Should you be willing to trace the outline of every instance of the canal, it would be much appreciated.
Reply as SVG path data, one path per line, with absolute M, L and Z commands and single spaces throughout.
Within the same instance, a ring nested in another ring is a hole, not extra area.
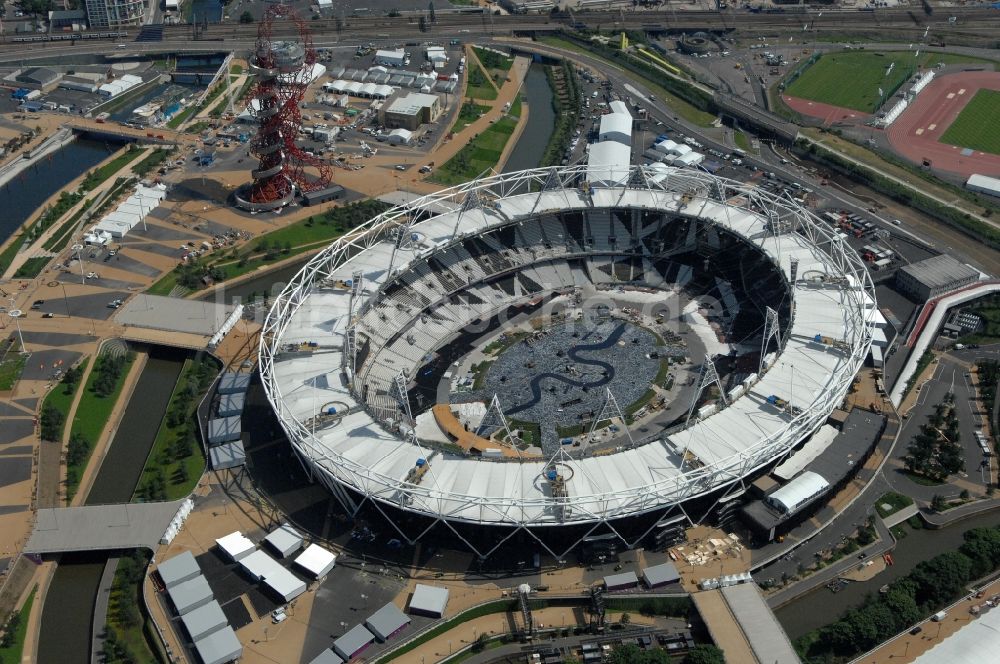
M 519 139 L 513 149 L 503 170 L 505 173 L 538 167 L 544 155 L 555 126 L 556 115 L 553 105 L 553 92 L 545 74 L 544 66 L 540 64 L 531 64 L 522 87 L 522 98 L 527 102 L 529 114 L 527 123 Z
M 879 587 L 906 575 L 920 562 L 945 552 L 956 551 L 963 543 L 963 532 L 978 527 L 995 527 L 1000 525 L 1000 514 L 995 512 L 964 520 L 940 530 L 906 528 L 907 536 L 901 539 L 892 554 L 895 564 L 867 582 L 850 583 L 836 594 L 822 587 L 783 606 L 775 612 L 778 619 L 793 641 L 812 630 L 834 621 L 848 610 L 861 604 L 868 594 L 877 592 Z
M 120 423 L 86 500 L 86 504 L 124 503 L 131 500 L 157 432 L 157 426 L 151 426 L 151 421 L 159 422 L 168 405 L 170 396 L 182 369 L 188 352 L 153 346 Z M 40 627 L 38 664 L 89 664 L 94 607 L 102 573 L 111 552 L 64 555 L 61 559 L 45 597 Z
M 0 216 L 0 243 L 4 242 L 20 228 L 52 194 L 74 179 L 90 170 L 119 148 L 121 144 L 107 144 L 97 141 L 77 139 L 31 166 L 0 188 L 0 205 L 6 212 Z

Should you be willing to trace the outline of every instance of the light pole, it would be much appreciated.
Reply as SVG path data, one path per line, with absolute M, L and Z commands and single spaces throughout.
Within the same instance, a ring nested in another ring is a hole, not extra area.
M 65 307 L 66 307 L 66 314 L 68 318 L 71 317 L 69 305 L 64 283 L 60 281 L 60 285 L 62 289 Z
M 22 310 L 15 309 L 8 312 L 8 314 L 14 321 L 17 332 L 22 353 L 26 352 L 26 351 L 20 326 L 19 325 L 19 318 L 22 314 Z

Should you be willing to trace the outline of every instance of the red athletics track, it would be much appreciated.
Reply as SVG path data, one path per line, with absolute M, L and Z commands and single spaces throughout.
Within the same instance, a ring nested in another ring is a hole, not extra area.
M 783 101 L 793 110 L 803 115 L 823 120 L 824 125 L 828 126 L 835 123 L 845 122 L 853 124 L 861 124 L 871 116 L 860 111 L 791 96 L 782 95 Z
M 919 166 L 925 158 L 930 160 L 933 168 L 967 176 L 976 173 L 995 176 L 1000 174 L 1000 155 L 976 151 L 968 155 L 961 155 L 962 148 L 939 142 L 942 135 L 953 122 L 979 89 L 1000 90 L 1000 72 L 984 71 L 976 71 L 943 75 L 934 79 L 888 129 L 887 134 L 893 149 Z

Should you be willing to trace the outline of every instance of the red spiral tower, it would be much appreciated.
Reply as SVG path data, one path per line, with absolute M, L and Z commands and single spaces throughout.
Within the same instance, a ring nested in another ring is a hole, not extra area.
M 332 174 L 328 164 L 305 153 L 295 142 L 301 123 L 300 104 L 310 81 L 316 55 L 306 23 L 288 6 L 271 4 L 259 24 L 255 48 L 250 60 L 250 71 L 256 77 L 249 108 L 259 126 L 256 134 L 250 143 L 250 152 L 259 162 L 251 172 L 253 180 L 237 192 L 236 201 L 239 206 L 252 211 L 274 210 L 290 203 L 297 192 L 321 189 L 330 186 Z M 277 40 L 273 38 L 275 23 L 280 20 L 293 22 L 298 40 Z

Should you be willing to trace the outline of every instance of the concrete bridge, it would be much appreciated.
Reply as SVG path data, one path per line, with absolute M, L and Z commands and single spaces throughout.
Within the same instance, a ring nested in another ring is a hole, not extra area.
M 115 122 L 99 122 L 95 119 L 83 118 L 75 118 L 63 125 L 76 132 L 87 134 L 96 139 L 101 139 L 118 141 L 123 140 L 154 144 L 168 145 L 192 143 L 198 141 L 200 137 L 183 133 L 163 127 L 140 129 L 125 126 Z
M 155 550 L 184 500 L 168 502 L 106 505 L 38 509 L 33 531 L 24 549 L 26 553 L 47 554 L 80 551 L 110 550 L 140 548 Z

